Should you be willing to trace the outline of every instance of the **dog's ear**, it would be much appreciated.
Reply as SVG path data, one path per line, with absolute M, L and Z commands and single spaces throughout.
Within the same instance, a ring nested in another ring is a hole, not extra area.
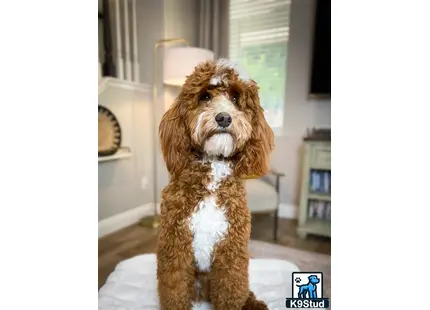
M 260 104 L 257 85 L 254 81 L 250 81 L 249 84 L 244 93 L 247 106 L 253 110 L 254 114 L 252 122 L 252 132 L 251 137 L 245 147 L 238 155 L 237 162 L 235 167 L 236 173 L 240 178 L 258 178 L 268 173 L 270 166 L 270 154 L 274 147 L 274 135 L 273 131 L 267 122 L 264 116 L 264 111 Z
M 184 113 L 181 108 L 181 101 L 177 98 L 170 108 L 163 116 L 159 126 L 159 133 L 161 148 L 168 172 L 173 176 L 179 174 L 187 164 L 189 159 L 189 155 L 191 150 L 191 142 L 185 124 Z

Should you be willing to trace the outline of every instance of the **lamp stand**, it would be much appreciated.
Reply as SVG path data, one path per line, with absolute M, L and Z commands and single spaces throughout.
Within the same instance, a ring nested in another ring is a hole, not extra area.
M 157 71 L 158 58 L 157 60 L 158 50 L 161 46 L 165 46 L 169 44 L 176 43 L 181 43 L 187 46 L 190 46 L 189 42 L 183 38 L 173 38 L 171 39 L 164 39 L 157 41 L 154 47 L 153 80 L 153 117 L 154 123 L 153 127 L 154 131 L 153 143 L 154 155 L 153 165 L 154 169 L 154 192 L 153 190 L 154 198 L 154 206 L 153 215 L 145 217 L 140 220 L 139 225 L 145 227 L 158 228 L 160 223 L 160 217 L 157 210 L 157 182 L 158 178 L 157 173 L 157 160 L 156 151 L 158 147 L 157 142 L 157 135 L 158 131 L 157 124 L 157 105 L 158 101 L 157 84 L 158 80 Z

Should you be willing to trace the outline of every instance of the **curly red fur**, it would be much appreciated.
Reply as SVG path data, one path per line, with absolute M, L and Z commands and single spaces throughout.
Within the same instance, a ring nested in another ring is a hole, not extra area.
M 246 203 L 246 195 L 243 179 L 263 175 L 268 172 L 270 151 L 274 148 L 273 133 L 266 121 L 259 100 L 257 84 L 251 80 L 242 80 L 237 71 L 221 62 L 209 61 L 199 65 L 187 79 L 178 97 L 163 117 L 159 129 L 162 151 L 171 180 L 162 192 L 161 215 L 157 253 L 157 266 L 158 288 L 161 309 L 190 310 L 196 302 L 210 301 L 214 310 L 262 310 L 268 307 L 249 290 L 248 269 L 249 263 L 248 242 L 250 237 L 251 223 L 250 213 Z M 231 125 L 222 129 L 215 120 L 216 114 L 227 111 L 231 116 Z M 195 234 L 203 234 L 204 239 L 198 239 Z M 212 241 L 205 244 L 206 239 Z
M 270 153 L 274 148 L 274 135 L 272 130 L 265 120 L 263 109 L 259 103 L 258 88 L 254 81 L 251 86 L 246 89 L 245 93 L 247 104 L 248 106 L 252 107 L 255 117 L 252 126 L 253 129 L 251 138 L 247 145 L 237 157 L 237 163 L 235 169 L 238 175 L 243 178 L 254 178 L 263 176 L 269 171 L 269 157 Z
M 181 171 L 188 163 L 188 156 L 190 153 L 190 148 L 191 146 L 189 136 L 185 130 L 183 113 L 181 110 L 181 105 L 179 101 L 176 101 L 173 105 L 164 115 L 161 121 L 162 126 L 160 126 L 159 131 L 162 151 L 167 168 L 170 174 L 175 175 Z

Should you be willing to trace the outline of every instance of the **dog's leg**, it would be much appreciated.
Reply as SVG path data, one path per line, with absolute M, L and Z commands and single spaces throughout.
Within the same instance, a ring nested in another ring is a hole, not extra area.
M 163 264 L 158 264 L 157 270 L 158 284 L 158 290 L 160 302 L 160 309 L 165 310 L 177 309 L 178 310 L 187 310 L 191 309 L 193 291 L 194 289 L 194 278 L 189 270 L 186 266 L 180 266 L 181 264 L 178 260 L 174 261 L 170 261 L 162 260 Z
M 163 238 L 158 241 L 157 252 L 157 268 L 158 290 L 161 310 L 190 310 L 192 306 L 192 298 L 194 294 L 195 284 L 193 257 L 190 239 L 184 238 Z M 160 226 L 159 230 L 159 234 L 166 234 L 166 227 Z M 169 229 L 168 233 L 174 233 L 174 229 Z
M 248 253 L 245 253 L 244 245 L 240 248 L 231 245 L 231 242 L 225 242 L 220 244 L 215 253 L 210 275 L 210 296 L 214 310 L 241 310 L 246 303 L 249 296 L 248 267 L 249 261 Z

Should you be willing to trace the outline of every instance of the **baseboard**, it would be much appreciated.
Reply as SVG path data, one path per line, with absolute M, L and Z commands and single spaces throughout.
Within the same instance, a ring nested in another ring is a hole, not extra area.
M 298 207 L 294 205 L 286 203 L 280 203 L 279 208 L 278 216 L 281 218 L 293 219 L 297 219 L 298 217 Z
M 98 230 L 99 230 L 98 234 L 99 238 L 106 235 L 114 232 L 131 225 L 137 223 L 143 217 L 153 215 L 154 205 L 153 203 L 149 203 L 115 215 L 106 219 L 99 221 L 98 226 Z M 159 204 L 157 204 L 157 208 L 159 211 Z

